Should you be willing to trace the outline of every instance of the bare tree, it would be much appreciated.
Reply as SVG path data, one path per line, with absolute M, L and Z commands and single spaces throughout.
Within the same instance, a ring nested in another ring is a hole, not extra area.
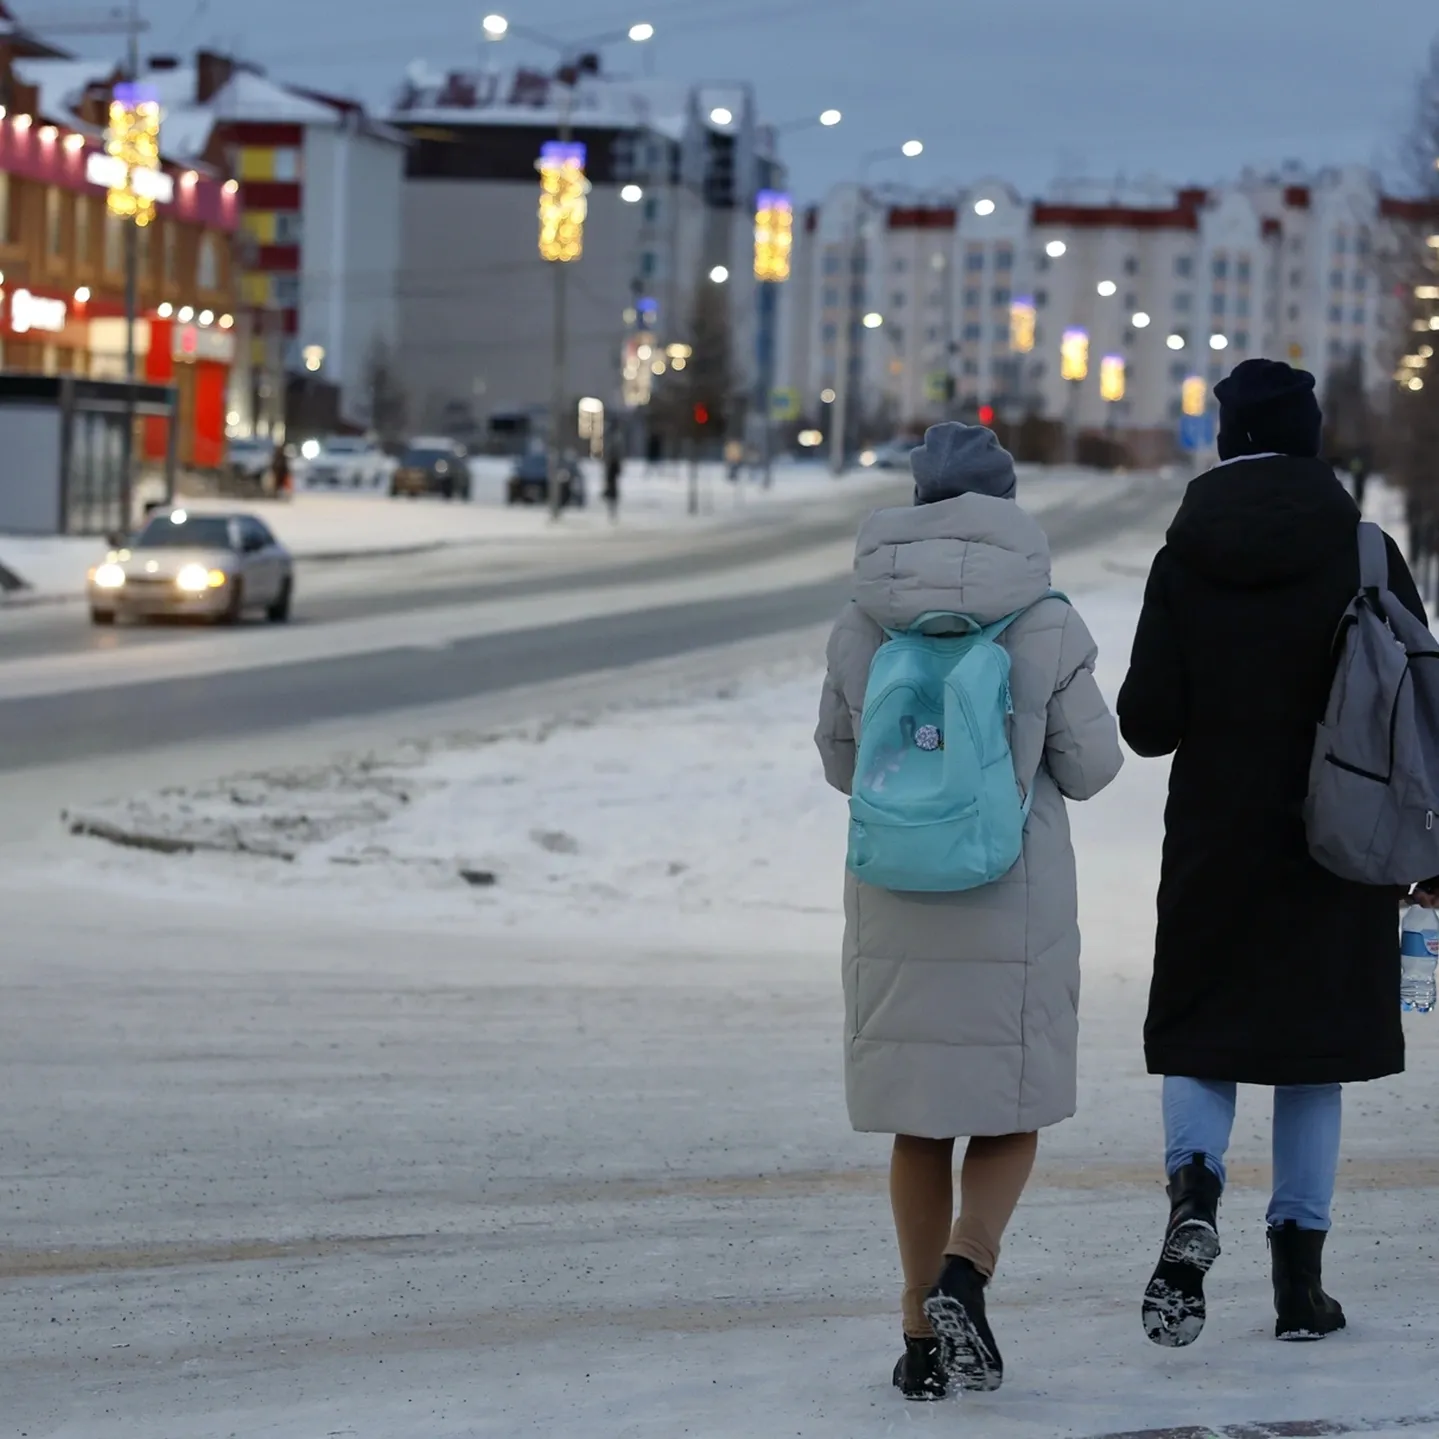
M 1388 408 L 1383 462 L 1391 480 L 1405 488 L 1412 552 L 1425 594 L 1432 594 L 1439 546 L 1439 361 L 1434 357 L 1439 349 L 1439 39 L 1435 39 L 1417 89 L 1413 122 L 1404 149 L 1410 198 L 1396 204 L 1390 240 L 1400 334 L 1396 335 L 1396 383 Z
M 1372 400 L 1365 383 L 1365 369 L 1362 349 L 1356 345 L 1342 363 L 1332 366 L 1328 375 L 1323 402 L 1325 451 L 1330 464 L 1350 476 L 1356 500 L 1362 508 L 1368 479 L 1374 465 L 1374 441 L 1377 430 Z
M 383 446 L 390 447 L 399 444 L 404 438 L 408 415 L 408 395 L 400 378 L 391 347 L 382 337 L 376 336 L 367 354 L 364 375 L 364 390 L 370 424 Z
M 657 388 L 651 407 L 651 424 L 674 442 L 686 442 L 694 449 L 722 439 L 727 433 L 733 399 L 732 339 L 727 296 L 722 286 L 705 279 L 699 284 L 687 342 L 691 353 L 685 357 L 683 370 L 671 369 Z

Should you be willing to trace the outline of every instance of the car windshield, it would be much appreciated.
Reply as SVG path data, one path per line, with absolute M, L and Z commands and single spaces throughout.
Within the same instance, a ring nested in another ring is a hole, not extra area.
M 406 466 L 418 468 L 431 468 L 440 460 L 448 461 L 454 458 L 452 452 L 435 448 L 412 448 L 405 451 L 404 462 Z
M 227 550 L 231 548 L 229 523 L 225 518 L 211 517 L 192 517 L 178 523 L 168 515 L 152 519 L 138 535 L 133 547 L 139 549 L 172 548 L 218 549 Z

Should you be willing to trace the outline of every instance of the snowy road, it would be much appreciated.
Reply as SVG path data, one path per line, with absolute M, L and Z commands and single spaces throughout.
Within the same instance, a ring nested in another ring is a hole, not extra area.
M 721 655 L 674 657 L 631 672 L 479 694 L 466 703 L 464 739 L 404 746 L 427 730 L 415 711 L 377 717 L 394 754 L 352 762 L 348 793 L 319 758 L 335 741 L 276 732 L 262 755 L 196 748 L 33 772 L 52 823 L 0 853 L 0 1206 L 0 1435 L 41 1439 L 600 1439 L 881 1439 L 918 1432 L 995 1439 L 1289 1439 L 1439 1435 L 1439 1403 L 1432 1396 L 1439 1021 L 1410 1020 L 1410 1073 L 1352 1091 L 1329 1274 L 1353 1327 L 1322 1346 L 1274 1344 L 1262 1227 L 1267 1152 L 1260 1095 L 1243 1097 L 1209 1328 L 1193 1351 L 1157 1351 L 1142 1339 L 1137 1307 L 1163 1221 L 1157 1095 L 1139 1054 L 1165 767 L 1132 762 L 1113 791 L 1075 814 L 1086 942 L 1080 1117 L 1045 1134 L 1037 1178 L 1012 1228 L 992 1309 L 1009 1368 L 1001 1393 L 918 1410 L 893 1396 L 897 1287 L 881 1141 L 849 1132 L 839 1076 L 838 894 L 843 805 L 819 783 L 809 741 L 821 632 L 794 630 Z M 315 810 L 323 793 L 346 806 L 345 825 L 284 862 L 228 853 L 165 857 L 64 837 L 54 807 L 139 790 L 165 824 L 194 823 L 208 804 L 254 816 Z M 1131 531 L 1113 514 L 1057 567 L 1100 639 L 1104 685 L 1118 683 L 1157 517 Z M 498 882 L 471 890 L 456 877 L 456 860 L 490 867 Z M 270 777 L 213 783 L 264 761 Z M 28 781 L 18 771 L 0 783 L 7 805 Z
M 673 549 L 640 565 L 565 572 L 531 571 L 499 583 L 485 578 L 455 587 L 336 595 L 318 602 L 317 622 L 279 631 L 259 625 L 239 632 L 137 631 L 52 649 L 17 629 L 8 658 L 0 635 L 0 771 L 204 739 L 260 735 L 297 725 L 456 700 L 811 624 L 830 616 L 841 602 L 860 502 L 773 533 L 761 531 L 689 551 Z M 1087 545 L 1173 511 L 1178 484 L 1145 478 L 1054 497 L 1043 513 L 1057 553 Z

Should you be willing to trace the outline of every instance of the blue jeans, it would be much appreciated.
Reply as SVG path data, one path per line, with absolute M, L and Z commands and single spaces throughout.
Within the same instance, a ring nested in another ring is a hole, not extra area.
M 1328 1231 L 1340 1146 L 1342 1103 L 1340 1084 L 1275 1087 L 1272 1137 L 1273 1193 L 1268 1212 L 1268 1223 L 1273 1227 L 1292 1219 L 1304 1229 Z M 1166 1136 L 1166 1173 L 1171 1175 L 1201 1152 L 1223 1184 L 1227 1176 L 1224 1161 L 1235 1116 L 1237 1085 L 1232 1083 L 1166 1075 L 1163 1082 L 1163 1108 Z

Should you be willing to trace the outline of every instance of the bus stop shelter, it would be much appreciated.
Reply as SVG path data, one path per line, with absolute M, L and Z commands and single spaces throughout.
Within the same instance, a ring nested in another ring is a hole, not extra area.
M 166 385 L 99 380 L 68 375 L 52 376 L 0 373 L 0 532 L 35 535 L 102 535 L 130 529 L 134 521 L 134 465 L 140 449 L 134 441 L 137 420 L 163 421 L 169 439 L 162 472 L 163 499 L 173 498 L 176 456 L 175 389 Z

